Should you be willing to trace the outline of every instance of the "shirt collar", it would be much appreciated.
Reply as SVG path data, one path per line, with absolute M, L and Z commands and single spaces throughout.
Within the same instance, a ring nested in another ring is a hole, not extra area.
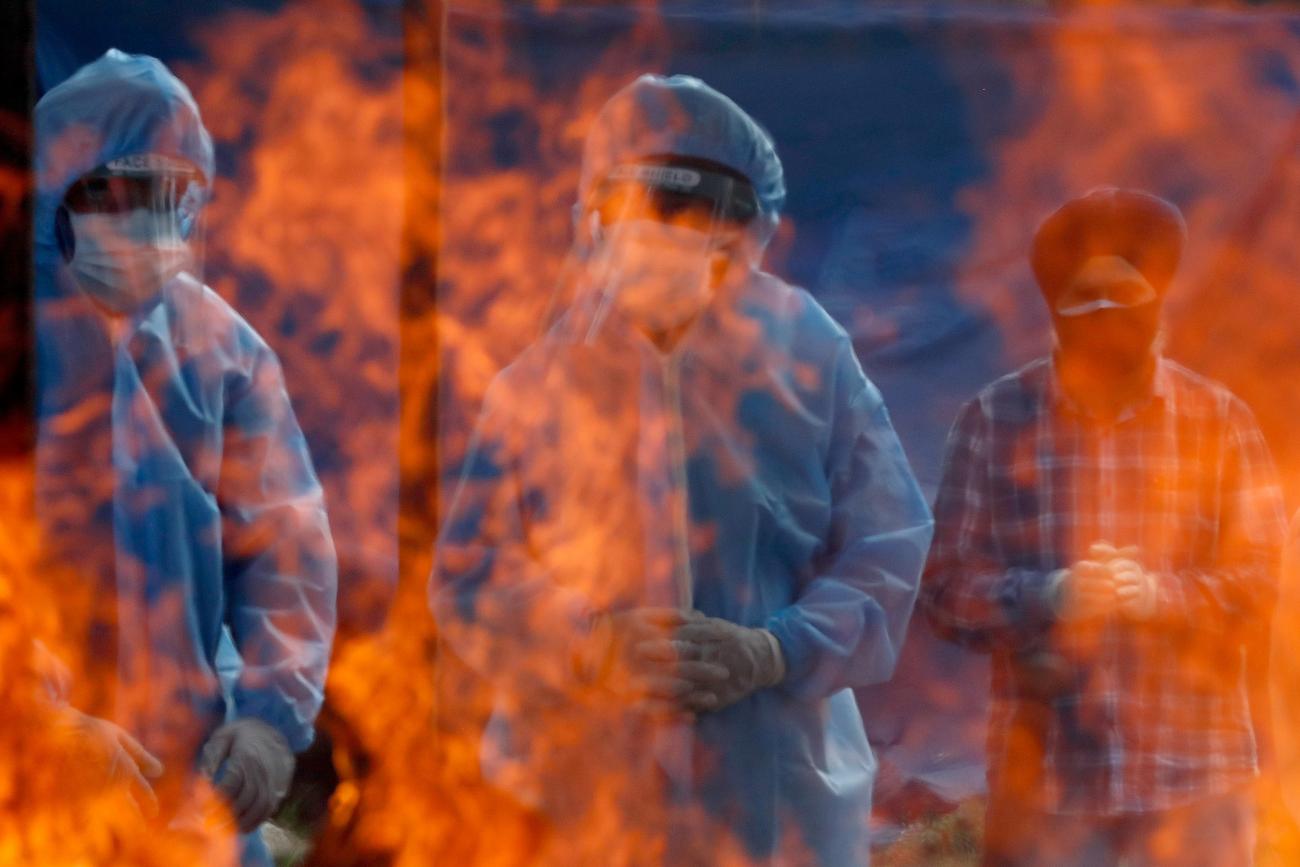
M 1130 420 L 1150 405 L 1163 406 L 1167 403 L 1172 385 L 1166 361 L 1162 356 L 1157 356 L 1154 373 L 1147 389 L 1122 409 L 1113 421 L 1117 423 Z M 1050 358 L 1046 380 L 1046 396 L 1050 405 L 1062 409 L 1079 416 L 1091 418 L 1087 410 L 1070 397 L 1060 380 L 1058 352 L 1054 351 Z

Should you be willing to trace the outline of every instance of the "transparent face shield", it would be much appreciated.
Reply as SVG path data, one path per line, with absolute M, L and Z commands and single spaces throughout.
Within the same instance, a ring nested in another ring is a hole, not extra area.
M 160 155 L 150 154 L 117 158 L 78 179 L 69 189 L 56 216 L 56 232 L 62 256 L 77 284 L 103 311 L 116 316 L 129 316 L 143 311 L 169 292 L 192 290 L 202 285 L 201 209 L 206 197 L 206 183 L 201 173 L 186 161 Z
M 758 210 L 751 186 L 724 174 L 693 168 L 652 163 L 636 163 L 616 167 L 596 187 L 583 214 L 579 240 L 566 263 L 566 279 L 577 285 L 573 292 L 574 336 L 590 344 L 607 325 L 612 314 L 652 335 L 668 334 L 692 321 L 710 301 L 729 257 L 728 247 Z

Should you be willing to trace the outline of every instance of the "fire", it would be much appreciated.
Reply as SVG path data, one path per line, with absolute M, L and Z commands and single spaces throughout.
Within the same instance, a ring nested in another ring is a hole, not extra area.
M 1295 160 L 1300 133 L 1294 90 L 1284 83 L 1295 70 L 1295 48 L 1283 22 L 1290 14 L 1229 6 L 1174 13 L 1131 5 L 1088 3 L 1042 27 L 1051 50 L 1041 55 L 1015 51 L 1010 33 L 1007 46 L 1015 92 L 1035 95 L 1036 115 L 1026 125 L 993 138 L 990 174 L 963 191 L 958 201 L 974 232 L 961 286 L 964 302 L 987 311 L 1000 327 L 1011 369 L 1046 349 L 1044 321 L 1023 252 L 1037 222 L 1063 201 L 1099 185 L 1134 186 L 1175 195 L 1189 223 L 1190 242 L 1184 264 L 1170 295 L 1166 328 L 1169 354 L 1198 372 L 1222 381 L 1253 408 L 1270 442 L 1287 492 L 1294 501 L 1300 463 L 1290 428 L 1296 397 L 1293 319 L 1298 218 Z M 1299 849 L 1273 778 L 1266 776 L 1260 787 L 1262 855 L 1287 863 Z M 1272 732 L 1283 754 L 1295 754 L 1293 717 L 1272 726 L 1264 681 L 1270 651 L 1263 641 L 1250 648 L 1255 723 Z M 1274 628 L 1281 637 L 1295 632 L 1294 589 L 1285 588 Z M 1294 662 L 1275 656 L 1272 668 L 1293 680 L 1274 682 L 1284 695 L 1294 690 Z M 1183 676 L 1195 679 L 1207 661 L 1189 658 Z M 1294 766 L 1280 782 L 1284 790 L 1295 787 Z
M 303 1 L 274 13 L 230 12 L 203 24 L 200 61 L 176 70 L 191 86 L 220 149 L 246 150 L 235 175 L 219 178 L 209 216 L 207 258 L 215 288 L 262 332 L 281 356 L 300 419 L 314 445 L 342 563 L 341 630 L 330 675 L 325 722 L 340 779 L 311 861 L 317 865 L 655 864 L 673 844 L 712 864 L 745 866 L 751 857 L 707 815 L 682 816 L 686 841 L 664 839 L 664 819 L 622 737 L 626 709 L 604 695 L 579 695 L 581 718 L 559 712 L 541 721 L 555 747 L 585 745 L 587 763 L 609 769 L 593 791 L 574 791 L 557 759 L 551 796 L 582 812 L 581 836 L 563 837 L 526 794 L 489 784 L 480 765 L 494 756 L 482 733 L 494 713 L 521 697 L 494 691 L 445 645 L 426 598 L 434 535 L 468 443 L 469 421 L 496 373 L 536 339 L 553 311 L 573 230 L 570 212 L 586 127 L 607 96 L 638 73 L 664 67 L 670 55 L 662 24 L 651 17 L 610 46 L 576 91 L 557 101 L 515 67 L 505 0 L 445 11 L 434 4 L 406 11 L 403 35 L 346 0 Z M 998 138 L 989 174 L 960 195 L 974 232 L 961 282 L 964 302 L 988 310 L 1006 339 L 1008 366 L 1042 351 L 1044 330 L 1022 254 L 1037 219 L 1069 196 L 1104 182 L 1192 190 L 1243 190 L 1244 199 L 1191 194 L 1185 208 L 1194 241 L 1169 324 L 1172 354 L 1227 382 L 1256 409 L 1293 488 L 1300 455 L 1287 433 L 1300 387 L 1289 317 L 1295 292 L 1300 114 L 1286 89 L 1260 87 L 1251 57 L 1294 51 L 1267 14 L 1205 11 L 1200 28 L 1173 39 L 1134 9 L 1088 4 L 1050 29 L 1051 63 L 1010 69 L 1017 88 L 1050 94 L 1031 124 Z M 92 669 L 69 642 L 90 603 L 73 595 L 55 605 L 32 579 L 41 557 L 29 505 L 31 479 L 8 467 L 0 475 L 4 514 L 27 514 L 29 522 L 0 525 L 0 691 L 14 721 L 0 729 L 0 861 L 42 863 L 215 863 L 233 858 L 229 835 L 159 837 L 112 791 L 70 795 L 58 769 L 66 746 L 45 731 L 40 675 L 30 663 L 30 638 L 40 636 L 78 671 Z M 614 391 L 578 422 L 573 438 L 537 471 L 561 477 L 574 462 L 618 461 L 636 410 Z M 594 562 L 615 568 L 640 556 L 624 537 L 597 530 L 552 553 L 602 593 Z M 579 487 L 570 506 L 608 532 L 635 505 Z M 556 676 L 541 657 L 519 661 L 510 685 L 521 694 Z M 965 684 L 931 684 L 939 705 L 957 712 L 967 701 Z M 946 719 L 914 721 L 944 736 L 983 741 L 983 726 L 953 733 Z M 793 828 L 785 854 L 792 864 L 810 860 Z M 744 384 L 721 383 L 714 403 L 726 408 Z M 0 202 L 7 206 L 15 179 L 0 173 Z M 533 14 L 563 14 L 560 0 L 547 0 Z M 716 528 L 692 527 L 701 548 Z M 1279 160 L 1259 166 L 1261 141 Z M 1290 608 L 1279 629 L 1294 632 Z M 540 609 L 531 631 L 548 628 Z M 1223 349 L 1250 343 L 1258 352 Z
M 480 778 L 480 734 L 493 705 L 485 686 L 441 646 L 424 595 L 437 516 L 467 443 L 468 419 L 498 369 L 537 337 L 570 239 L 569 209 L 586 123 L 606 96 L 635 73 L 664 62 L 664 40 L 653 21 L 614 47 L 565 104 L 542 99 L 534 83 L 509 70 L 510 41 L 502 7 L 492 2 L 449 13 L 461 16 L 447 41 L 437 9 L 417 9 L 405 18 L 406 73 L 379 85 L 359 71 L 395 48 L 342 2 L 327 16 L 293 3 L 278 15 L 228 15 L 207 28 L 210 59 L 195 89 L 221 141 L 257 140 L 248 175 L 223 182 L 213 223 L 212 255 L 264 274 L 275 291 L 253 298 L 233 280 L 219 286 L 257 321 L 274 322 L 283 310 L 310 298 L 318 313 L 310 333 L 341 333 L 331 354 L 312 355 L 309 336 L 277 343 L 291 370 L 325 383 L 333 366 L 359 356 L 361 334 L 393 334 L 396 295 L 333 287 L 394 287 L 402 280 L 400 465 L 407 504 L 399 523 L 401 581 L 383 630 L 340 641 L 331 678 L 329 703 L 348 728 L 335 747 L 342 780 L 315 860 L 341 864 L 382 857 L 397 863 L 519 864 L 551 845 L 541 816 Z M 1065 197 L 1101 183 L 1176 181 L 1175 171 L 1228 190 L 1252 179 L 1254 141 L 1279 138 L 1277 120 L 1287 112 L 1286 94 L 1265 92 L 1263 105 L 1238 99 L 1253 88 L 1244 64 L 1205 64 L 1205 56 L 1238 58 L 1272 38 L 1246 23 L 1207 24 L 1205 32 L 1171 45 L 1158 30 L 1126 26 L 1134 10 L 1086 7 L 1053 31 L 1052 100 L 1030 126 L 997 142 L 992 176 L 967 190 L 960 201 L 975 228 L 966 299 L 988 308 L 1002 326 L 1013 362 L 1041 345 L 1042 319 L 1025 309 L 1026 273 L 990 280 L 987 262 L 1018 262 L 1036 219 Z M 623 813 L 628 781 L 615 778 L 592 801 L 590 844 L 608 856 L 648 842 L 632 838 Z M 1290 232 L 1274 218 L 1249 240 L 1271 238 L 1276 267 L 1252 257 L 1247 278 L 1273 274 L 1253 299 L 1280 299 Z M 1205 370 L 1220 373 L 1265 414 L 1286 402 L 1258 399 L 1263 378 L 1248 360 L 1235 370 L 1221 352 Z M 352 493 L 385 489 L 375 477 L 334 481 L 335 522 L 384 510 L 355 508 Z M 1206 196 L 1187 209 L 1193 233 L 1231 221 L 1234 203 Z M 348 394 L 321 389 L 321 415 L 303 423 L 319 432 L 340 416 L 360 420 Z M 350 429 L 339 445 L 355 455 L 392 436 L 378 424 L 366 436 Z M 1196 347 L 1196 315 L 1175 309 L 1174 347 Z M 1216 255 L 1195 250 L 1187 273 L 1204 274 Z M 454 166 L 432 144 L 458 134 Z M 946 705 L 961 707 L 961 690 L 936 683 Z M 591 539 L 569 554 L 576 562 L 608 541 Z M 1042 81 L 1044 69 L 1013 69 L 1018 82 Z M 392 370 L 376 367 L 372 384 L 382 393 Z M 597 443 L 603 418 L 594 416 L 582 430 Z M 595 737 L 592 732 L 559 730 L 555 738 Z M 279 59 L 273 75 L 264 73 L 271 48 Z M 1076 143 L 1069 159 L 1062 159 L 1059 141 Z M 1240 331 L 1258 333 L 1259 316 Z
M 393 515 L 374 497 L 393 488 L 371 457 L 393 438 L 392 416 L 359 407 L 355 391 L 328 387 L 332 372 L 360 362 L 367 387 L 391 395 L 394 371 L 367 358 L 368 344 L 390 341 L 397 331 L 398 284 L 402 285 L 400 381 L 404 402 L 397 455 L 409 507 L 399 519 L 400 580 L 383 628 L 340 634 L 327 692 L 336 766 L 341 776 L 312 863 L 499 864 L 588 861 L 637 864 L 666 846 L 637 779 L 612 771 L 596 791 L 570 793 L 588 804 L 583 840 L 559 838 L 534 808 L 481 778 L 482 729 L 495 703 L 489 688 L 442 646 L 425 597 L 440 497 L 466 448 L 465 427 L 439 420 L 477 406 L 496 370 L 540 335 L 571 235 L 570 209 L 586 124 L 613 89 L 661 61 L 654 19 L 616 43 L 569 101 L 543 100 L 533 82 L 507 70 L 510 48 L 493 3 L 467 10 L 446 43 L 434 7 L 408 13 L 402 46 L 343 1 L 323 16 L 319 5 L 292 4 L 274 15 L 234 14 L 209 22 L 201 38 L 208 55 L 185 75 L 206 111 L 219 146 L 252 141 L 244 172 L 219 182 L 209 232 L 209 260 L 217 288 L 267 334 L 287 315 L 307 316 L 299 332 L 271 338 L 294 384 L 315 383 L 311 401 L 297 401 L 304 428 L 357 459 L 336 475 L 322 467 L 338 540 L 356 533 L 381 549 Z M 617 709 L 594 705 L 581 728 L 558 717 L 552 725 L 555 743 L 586 743 L 598 751 L 617 722 Z M 736 844 L 714 834 L 706 836 L 713 863 L 749 863 Z M 490 128 L 497 137 L 457 143 L 458 164 L 446 165 L 435 146 L 448 132 L 483 137 Z M 562 556 L 578 563 L 609 540 L 591 538 Z M 599 443 L 609 420 L 594 416 L 582 426 L 589 444 Z M 390 76 L 385 60 L 404 47 L 405 74 Z M 607 743 L 609 759 L 624 759 L 627 746 Z M 443 88 L 446 68 L 454 68 L 458 87 Z M 358 567 L 362 590 L 375 576 Z M 343 587 L 342 617 L 354 591 Z M 312 349 L 329 334 L 328 352 Z
M 32 510 L 33 492 L 31 470 L 26 454 L 7 454 L 0 466 L 0 509 L 6 517 L 0 532 L 0 685 L 6 713 L 5 725 L 0 728 L 0 861 L 16 864 L 95 865 L 236 864 L 234 843 L 220 812 L 183 830 L 146 821 L 124 790 L 108 786 L 94 776 L 87 744 L 69 729 L 63 713 L 51 700 L 53 666 L 77 658 L 72 638 L 84 629 L 71 609 L 51 597 L 51 588 L 59 587 L 61 597 L 75 594 L 78 575 L 43 555 L 40 530 Z
M 989 310 L 1000 324 L 1013 362 L 1042 349 L 1042 320 L 1023 297 L 1035 298 L 1022 253 L 1037 222 L 1065 199 L 1102 184 L 1192 190 L 1182 203 L 1192 240 L 1171 304 L 1172 353 L 1209 374 L 1221 376 L 1262 415 L 1283 401 L 1258 399 L 1274 378 L 1223 370 L 1226 365 L 1257 366 L 1250 356 L 1210 352 L 1204 341 L 1206 309 L 1223 314 L 1213 295 L 1227 290 L 1261 304 L 1285 297 L 1276 284 L 1289 255 L 1272 238 L 1286 234 L 1293 212 L 1286 207 L 1284 156 L 1296 148 L 1296 109 L 1280 72 L 1291 49 L 1278 17 L 1266 11 L 1251 15 L 1226 8 L 1190 13 L 1197 25 L 1173 32 L 1161 12 L 1087 4 L 1043 29 L 1052 49 L 1044 57 L 1007 49 L 1008 58 L 1021 60 L 1012 77 L 1042 94 L 1037 115 L 1027 126 L 997 137 L 991 174 L 963 191 L 960 202 L 975 231 L 964 296 L 970 304 Z M 1269 319 L 1252 314 L 1233 330 L 1256 329 Z M 1241 292 L 1241 280 L 1267 282 L 1260 292 Z M 1272 63 L 1280 85 L 1259 84 Z M 995 278 L 980 269 L 1003 262 Z M 1228 273 L 1215 273 L 1234 256 L 1237 260 Z M 1259 220 L 1244 237 L 1240 232 L 1256 214 Z M 1277 448 L 1289 448 L 1284 438 L 1277 437 Z

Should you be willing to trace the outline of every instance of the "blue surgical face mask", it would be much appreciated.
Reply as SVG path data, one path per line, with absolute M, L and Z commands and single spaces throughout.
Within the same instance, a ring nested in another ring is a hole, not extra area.
M 1092 369 L 1119 376 L 1144 366 L 1155 350 L 1160 330 L 1160 305 L 1155 301 L 1131 307 L 1108 307 L 1085 314 L 1072 316 L 1054 315 L 1054 325 L 1061 351 L 1075 359 L 1085 361 Z
M 1053 304 L 1054 315 L 1061 317 L 1085 316 L 1104 310 L 1120 310 L 1137 308 L 1157 301 L 1158 293 L 1144 275 L 1124 258 L 1113 255 L 1100 255 L 1089 258 L 1077 271 Z
M 129 314 L 137 311 L 159 295 L 164 285 L 189 266 L 191 259 L 190 246 L 182 239 L 173 215 L 141 208 L 119 213 L 69 213 L 69 221 L 75 246 L 68 265 L 81 289 L 104 308 L 116 314 Z
M 621 221 L 602 231 L 595 260 L 597 275 L 613 305 L 628 319 L 651 330 L 665 331 L 688 322 L 707 305 L 713 294 L 711 283 L 713 261 L 720 255 L 711 234 L 690 227 L 665 223 L 650 219 L 632 219 Z

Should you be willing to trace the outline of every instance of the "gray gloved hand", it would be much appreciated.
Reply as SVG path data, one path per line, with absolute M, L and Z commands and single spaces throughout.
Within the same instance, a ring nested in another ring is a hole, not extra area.
M 644 607 L 600 615 L 594 619 L 590 633 L 580 642 L 575 652 L 574 669 L 580 682 L 595 686 L 629 705 L 647 713 L 674 715 L 686 711 L 683 701 L 687 695 L 723 681 L 728 676 L 724 666 L 710 661 L 686 658 L 689 648 L 675 638 L 677 631 L 698 615 L 669 608 Z
M 778 684 L 784 679 L 786 668 L 784 656 L 779 643 L 773 634 L 765 629 L 740 626 L 725 620 L 698 615 L 677 630 L 676 640 L 684 645 L 683 658 L 721 665 L 728 672 L 725 680 L 713 683 L 693 682 L 693 689 L 682 701 L 693 712 L 716 711 L 736 703 L 755 692 Z
M 93 786 L 124 786 L 138 809 L 145 817 L 152 818 L 158 814 L 158 801 L 149 780 L 159 778 L 163 772 L 163 764 L 122 728 L 106 720 L 88 715 L 70 707 L 62 707 L 58 711 L 55 723 L 69 739 L 68 758 L 77 774 L 89 776 L 88 783 Z
M 295 758 L 287 742 L 277 730 L 260 719 L 247 718 L 233 721 L 219 728 L 211 737 L 202 752 L 201 771 L 214 780 L 216 788 L 226 799 L 241 832 L 250 832 L 272 816 L 287 792 L 294 772 Z

